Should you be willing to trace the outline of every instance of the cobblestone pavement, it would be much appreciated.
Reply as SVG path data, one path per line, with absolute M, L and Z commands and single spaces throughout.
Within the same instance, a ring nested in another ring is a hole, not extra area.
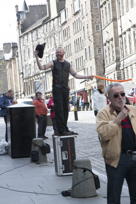
M 103 173 L 104 173 L 104 164 L 103 159 L 101 155 L 101 148 L 99 143 L 97 134 L 96 129 L 95 122 L 95 118 L 92 111 L 81 111 L 79 112 L 78 113 L 78 121 L 75 121 L 74 118 L 74 112 L 70 112 L 69 115 L 69 120 L 68 124 L 69 128 L 79 133 L 79 134 L 76 138 L 76 153 L 77 159 L 90 159 L 93 167 L 94 168 Z M 3 137 L 4 139 L 5 131 L 5 125 L 3 119 L 4 118 L 0 118 L 0 141 Z M 52 138 L 51 136 L 53 132 L 51 126 L 49 126 L 48 125 L 46 134 L 49 138 L 49 140 L 48 140 L 52 147 Z
M 77 158 L 88 159 L 90 159 L 93 167 L 94 168 L 99 171 L 103 173 L 105 172 L 104 164 L 103 159 L 101 153 L 101 149 L 96 130 L 96 122 L 95 117 L 92 111 L 85 111 L 83 112 L 78 112 L 79 120 L 75 122 L 73 121 L 72 120 L 73 113 L 71 112 L 69 116 L 69 127 L 73 129 L 79 133 L 76 140 Z
M 77 159 L 89 159 L 91 162 L 94 172 L 98 174 L 101 180 L 103 180 L 105 184 L 105 187 L 100 189 L 98 192 L 99 193 L 105 197 L 106 197 L 106 186 L 107 180 L 105 174 L 105 168 L 103 159 L 101 153 L 101 148 L 99 143 L 98 136 L 96 130 L 96 121 L 94 115 L 92 111 L 82 111 L 78 112 L 78 121 L 74 121 L 74 113 L 72 112 L 69 113 L 69 118 L 68 125 L 70 129 L 79 133 L 75 140 L 76 154 Z M 47 141 L 51 146 L 51 154 L 48 155 L 48 161 L 52 163 L 54 159 L 53 156 L 52 137 L 53 131 L 52 126 L 48 126 L 47 129 L 46 135 L 49 139 Z M 4 122 L 2 118 L 0 118 L 0 140 L 5 137 L 4 136 L 5 132 L 5 127 Z M 124 185 L 122 196 L 123 202 L 128 196 L 126 186 Z M 127 201 L 126 204 L 128 203 Z

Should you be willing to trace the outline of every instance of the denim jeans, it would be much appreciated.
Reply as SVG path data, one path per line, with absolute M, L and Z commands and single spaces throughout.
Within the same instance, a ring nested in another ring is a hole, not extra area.
M 106 169 L 108 182 L 107 187 L 107 204 L 120 204 L 120 200 L 124 179 L 126 179 L 129 191 L 130 199 L 130 204 L 136 204 L 136 161 L 133 161 L 132 159 L 132 155 L 130 154 L 121 153 L 120 160 L 118 165 L 117 168 L 115 168 L 107 164 L 106 165 Z

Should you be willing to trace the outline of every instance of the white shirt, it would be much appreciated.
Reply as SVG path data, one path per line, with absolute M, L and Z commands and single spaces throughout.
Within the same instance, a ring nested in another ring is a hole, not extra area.
M 97 90 L 95 91 L 94 92 L 92 96 L 93 109 L 99 111 L 107 105 L 107 101 L 106 96 L 102 93 L 101 93 Z

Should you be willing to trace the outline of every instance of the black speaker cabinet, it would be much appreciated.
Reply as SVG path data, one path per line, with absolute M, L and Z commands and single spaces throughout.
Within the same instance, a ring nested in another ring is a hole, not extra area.
M 36 137 L 35 117 L 35 109 L 33 105 L 16 104 L 16 105 L 9 106 L 8 111 L 8 136 L 9 152 L 9 156 L 10 154 L 12 158 L 18 158 L 29 157 L 30 155 L 31 149 L 32 139 Z

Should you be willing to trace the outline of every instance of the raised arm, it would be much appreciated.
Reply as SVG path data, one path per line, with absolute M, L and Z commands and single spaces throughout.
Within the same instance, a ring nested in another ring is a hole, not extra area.
M 70 74 L 74 77 L 78 79 L 91 79 L 91 80 L 95 77 L 93 75 L 87 76 L 77 74 L 71 66 L 70 69 Z
M 34 51 L 34 54 L 36 59 L 37 65 L 40 70 L 45 70 L 51 68 L 52 70 L 53 66 L 53 62 L 51 62 L 45 65 L 41 65 L 40 60 L 39 62 L 38 52 L 36 51 Z

